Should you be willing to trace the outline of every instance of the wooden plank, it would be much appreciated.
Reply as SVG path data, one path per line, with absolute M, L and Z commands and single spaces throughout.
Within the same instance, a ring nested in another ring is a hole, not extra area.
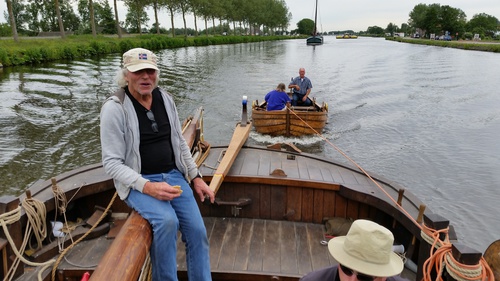
M 302 216 L 302 221 L 308 222 L 312 222 L 313 218 L 314 191 L 309 189 L 303 189 L 302 194 L 302 212 L 301 210 Z
M 279 224 L 281 225 L 280 246 L 280 266 L 281 273 L 292 274 L 298 274 L 298 268 L 297 245 L 298 243 L 295 228 L 295 223 L 291 222 L 283 221 Z
M 280 225 L 278 221 L 269 220 L 265 222 L 264 246 L 263 249 L 263 265 L 262 270 L 268 272 L 280 272 L 280 266 L 281 268 L 280 259 L 280 250 L 279 245 L 283 242 L 282 237 L 282 231 Z
M 302 212 L 302 188 L 296 187 L 288 187 L 287 190 L 287 204 L 286 215 L 288 220 L 296 221 L 300 221 L 301 220 Z
M 324 193 L 326 193 L 322 190 L 314 190 L 313 201 L 313 208 L 312 222 L 316 223 L 320 223 L 322 222 L 324 217 L 323 212 L 323 203 Z
M 330 265 L 330 261 L 329 257 L 330 255 L 327 246 L 320 243 L 324 238 L 324 226 L 319 224 L 307 224 L 308 240 L 309 245 L 311 253 L 311 257 L 313 268 L 313 270 L 317 270 L 326 267 Z
M 265 233 L 265 229 L 266 225 L 264 220 L 254 220 L 253 223 L 254 227 L 253 228 L 251 240 L 250 245 L 250 251 L 248 257 L 248 271 L 262 271 L 263 267 L 264 247 Z
M 251 241 L 254 230 L 253 219 L 241 219 L 241 228 L 242 230 L 240 234 L 240 239 L 232 242 L 237 243 L 237 254 L 234 261 L 234 265 L 233 269 L 239 271 L 243 271 L 248 269 L 250 249 L 251 245 Z
M 271 216 L 271 206 L 272 206 L 270 198 L 271 198 L 271 187 L 267 186 L 262 186 L 258 189 L 260 189 L 260 193 L 259 198 L 260 198 L 259 207 L 260 214 L 259 218 L 264 219 L 269 219 Z
M 246 124 L 244 125 L 240 124 L 236 126 L 236 127 L 229 145 L 223 158 L 214 174 L 209 186 L 215 194 L 219 188 L 232 165 L 241 148 L 246 141 L 248 137 L 251 128 L 251 124 Z
M 212 231 L 212 234 L 209 241 L 210 245 L 210 263 L 212 269 L 219 269 L 219 264 L 221 257 L 221 252 L 228 221 L 223 218 L 217 218 L 214 224 L 214 227 Z
M 271 195 L 270 199 L 271 205 L 271 212 L 270 217 L 271 219 L 282 220 L 286 212 L 286 189 L 282 187 L 279 187 L 271 189 Z
M 312 262 L 312 255 L 316 254 L 311 252 L 310 245 L 308 237 L 308 233 L 307 228 L 305 223 L 295 223 L 296 231 L 297 246 L 298 264 L 298 272 L 300 275 L 304 275 L 309 272 L 311 272 L 313 267 Z
M 241 227 L 241 220 L 232 218 L 226 218 L 227 223 L 223 241 L 222 240 L 222 245 L 220 253 L 221 253 L 219 260 L 218 270 L 224 271 L 228 270 L 232 270 L 234 266 L 234 262 L 237 254 L 238 248 L 237 241 L 241 240 L 240 239 Z

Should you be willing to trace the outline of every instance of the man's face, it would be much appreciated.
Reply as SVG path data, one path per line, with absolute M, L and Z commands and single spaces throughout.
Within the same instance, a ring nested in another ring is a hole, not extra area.
M 301 69 L 300 71 L 299 69 L 299 76 L 302 78 L 306 77 L 305 76 L 305 70 Z
M 126 76 L 126 80 L 128 81 L 128 88 L 132 95 L 137 94 L 144 95 L 151 94 L 157 84 L 157 73 L 155 69 L 144 69 L 134 72 L 128 72 Z

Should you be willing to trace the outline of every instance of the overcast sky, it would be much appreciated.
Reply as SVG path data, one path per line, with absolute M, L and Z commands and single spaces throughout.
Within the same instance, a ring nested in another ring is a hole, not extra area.
M 441 5 L 448 5 L 454 8 L 458 8 L 465 12 L 468 21 L 477 13 L 485 13 L 500 19 L 500 0 L 441 0 L 440 2 L 423 0 L 419 1 L 400 0 L 318 0 L 318 30 L 322 31 L 345 30 L 350 29 L 356 32 L 361 31 L 366 31 L 369 26 L 378 26 L 385 29 L 390 22 L 399 26 L 408 21 L 410 11 L 418 4 L 432 4 L 437 3 Z M 292 19 L 288 30 L 297 29 L 296 23 L 304 18 L 314 19 L 314 10 L 315 0 L 285 0 L 289 10 L 292 14 Z M 159 14 L 160 20 L 160 27 L 171 28 L 170 19 L 168 14 L 163 10 Z M 5 0 L 0 0 L 0 22 L 6 22 L 3 15 L 6 10 L 6 4 Z M 120 20 L 124 20 L 126 11 L 122 1 L 118 1 Z M 176 28 L 183 28 L 182 19 L 178 16 L 175 22 Z M 188 27 L 194 28 L 194 21 L 192 17 L 187 18 Z M 204 23 L 199 18 L 197 22 L 199 28 L 204 28 Z M 113 7 L 113 0 L 109 0 L 110 6 Z M 150 17 L 152 21 L 154 17 L 151 11 Z M 150 22 L 149 27 L 153 26 Z

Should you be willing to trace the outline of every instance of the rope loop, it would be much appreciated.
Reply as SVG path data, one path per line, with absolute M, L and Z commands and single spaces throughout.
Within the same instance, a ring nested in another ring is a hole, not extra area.
M 452 256 L 452 244 L 450 243 L 448 234 L 449 228 L 438 230 L 430 228 L 423 224 L 421 235 L 424 240 L 431 245 L 430 256 L 424 263 L 423 268 L 423 281 L 431 281 L 434 268 L 438 274 L 434 280 L 439 281 L 443 281 L 443 273 L 446 271 L 453 279 L 460 281 L 473 281 L 477 280 L 486 281 L 494 281 L 494 275 L 491 269 L 483 257 L 477 265 L 467 265 L 459 262 Z M 441 234 L 445 234 L 445 240 L 440 239 Z

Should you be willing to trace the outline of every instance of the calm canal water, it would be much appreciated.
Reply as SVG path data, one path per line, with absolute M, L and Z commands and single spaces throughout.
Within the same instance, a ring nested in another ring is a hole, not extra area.
M 313 97 L 330 105 L 330 120 L 323 135 L 365 169 L 402 185 L 415 194 L 435 212 L 449 219 L 456 228 L 460 239 L 469 246 L 483 252 L 490 243 L 500 238 L 500 224 L 498 220 L 500 192 L 500 105 L 499 54 L 406 44 L 376 39 L 338 40 L 327 36 L 324 45 L 315 47 L 308 46 L 301 40 L 189 48 L 160 51 L 161 85 L 174 95 L 182 118 L 201 105 L 205 108 L 205 139 L 213 144 L 227 143 L 240 116 L 241 99 L 244 94 L 250 100 L 261 99 L 280 82 L 288 83 L 291 77 L 298 75 L 298 67 L 305 67 L 307 76 L 313 81 Z M 54 63 L 33 67 L 19 67 L 0 70 L 0 195 L 18 195 L 35 181 L 48 178 L 83 165 L 100 162 L 99 112 L 102 101 L 115 90 L 114 76 L 121 63 L 121 55 L 110 55 L 103 58 Z M 252 132 L 247 144 L 265 145 L 273 142 L 292 141 L 305 151 L 347 162 L 334 148 L 317 137 L 294 139 L 271 138 Z

